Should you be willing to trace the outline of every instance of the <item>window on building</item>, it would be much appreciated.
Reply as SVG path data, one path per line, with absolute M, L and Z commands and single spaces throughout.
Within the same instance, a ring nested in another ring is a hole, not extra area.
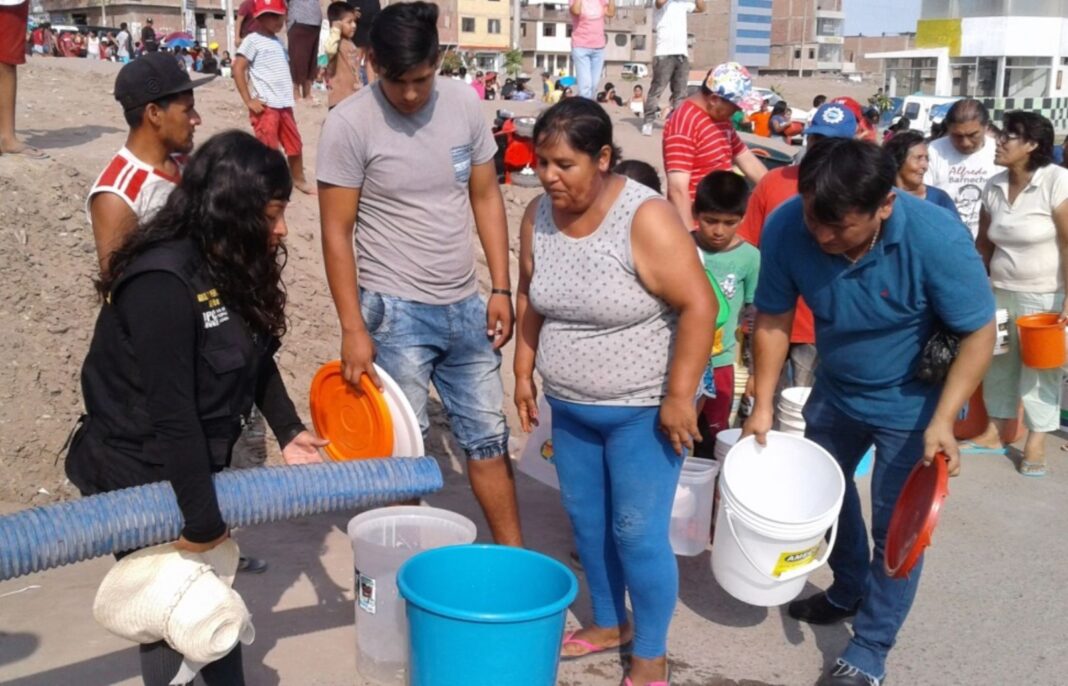
M 535 65 L 538 70 L 544 69 L 545 64 L 545 56 L 541 54 L 537 54 L 535 58 Z
M 543 28 L 542 35 L 545 37 L 556 37 L 556 24 L 551 22 L 547 22 L 543 24 Z
M 469 17 L 461 17 L 461 28 L 462 32 L 469 33 L 473 33 L 475 30 L 475 18 Z
M 1003 98 L 1045 97 L 1048 95 L 1051 75 L 1051 59 L 1047 57 L 1005 57 L 1005 64 Z
M 794 58 L 796 59 L 800 59 L 801 57 L 801 49 L 799 48 L 794 50 Z
M 487 24 L 488 28 L 488 33 L 493 34 L 501 34 L 501 19 L 489 19 Z
M 644 51 L 646 48 L 646 36 L 644 35 L 637 34 L 631 36 L 631 46 L 633 50 L 638 51 Z
M 809 48 L 808 53 L 808 59 L 811 60 L 815 59 L 816 54 L 816 50 L 813 48 Z
M 527 23 L 523 22 L 525 23 L 521 23 L 521 37 L 526 38 L 527 36 Z
M 573 29 L 573 25 L 569 23 L 565 25 L 565 34 L 567 38 L 571 38 Z
M 623 33 L 617 33 L 614 38 L 614 42 L 617 47 L 623 48 L 627 46 L 628 42 L 628 36 Z

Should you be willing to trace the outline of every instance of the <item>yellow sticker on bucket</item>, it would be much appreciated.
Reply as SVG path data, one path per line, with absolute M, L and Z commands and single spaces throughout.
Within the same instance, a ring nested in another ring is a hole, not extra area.
M 772 573 L 774 577 L 779 577 L 784 573 L 809 564 L 819 552 L 820 546 L 816 545 L 811 548 L 802 551 L 792 552 L 785 552 L 780 555 Z

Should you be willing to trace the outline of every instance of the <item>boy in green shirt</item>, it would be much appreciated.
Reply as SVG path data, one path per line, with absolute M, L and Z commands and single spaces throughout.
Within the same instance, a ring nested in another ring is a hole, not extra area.
M 709 434 L 702 439 L 713 443 L 719 431 L 728 428 L 734 393 L 734 363 L 738 324 L 743 310 L 754 302 L 761 257 L 757 249 L 737 236 L 737 230 L 747 208 L 749 189 L 745 179 L 733 172 L 719 171 L 707 175 L 697 186 L 694 203 L 694 213 L 699 224 L 693 235 L 708 278 L 722 293 L 729 305 L 726 324 L 717 331 L 714 347 L 701 384 L 701 390 L 704 400 L 701 412 L 708 424 Z

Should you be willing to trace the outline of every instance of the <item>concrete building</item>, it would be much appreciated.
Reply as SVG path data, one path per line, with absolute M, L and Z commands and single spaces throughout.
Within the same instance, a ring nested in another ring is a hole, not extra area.
M 570 73 L 571 32 L 572 24 L 566 0 L 523 0 L 521 7 L 520 46 L 524 56 L 524 70 L 531 72 L 549 71 L 555 74 L 561 71 Z M 641 0 L 636 2 L 618 3 L 615 17 L 606 20 L 605 79 L 620 80 L 622 64 L 633 62 L 651 65 L 653 56 L 652 10 Z
M 883 34 L 879 36 L 871 36 L 859 35 L 844 37 L 843 52 L 843 72 L 867 75 L 883 75 L 885 66 L 882 59 L 866 57 L 867 53 L 875 53 L 908 50 L 915 47 L 915 32 L 894 34 Z
M 1022 109 L 1038 111 L 1051 119 L 1059 131 L 1068 128 L 1068 0 L 924 0 L 917 26 L 915 49 L 869 53 L 866 57 L 886 60 L 885 88 L 890 95 L 924 94 L 942 96 L 974 96 L 985 100 L 997 120 L 1004 111 Z
M 823 72 L 839 72 L 843 70 L 844 14 L 841 0 L 772 0 L 770 52 L 768 71 L 804 73 Z M 737 0 L 741 3 L 752 2 L 767 2 L 767 0 Z
M 460 50 L 470 55 L 477 68 L 487 71 L 499 71 L 503 68 L 504 54 L 510 47 L 511 35 L 511 3 L 507 0 L 455 0 L 459 21 L 458 41 Z

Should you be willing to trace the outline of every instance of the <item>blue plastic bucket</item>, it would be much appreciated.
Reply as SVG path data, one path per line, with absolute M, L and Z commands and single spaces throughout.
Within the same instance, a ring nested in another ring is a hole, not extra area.
M 499 686 L 503 684 L 522 684 L 526 686 L 551 686 L 555 684 L 567 609 L 578 593 L 577 578 L 567 567 L 547 556 L 525 549 L 491 545 L 465 545 L 439 548 L 417 554 L 401 567 L 396 578 L 400 594 L 406 599 L 410 649 L 409 686 Z

